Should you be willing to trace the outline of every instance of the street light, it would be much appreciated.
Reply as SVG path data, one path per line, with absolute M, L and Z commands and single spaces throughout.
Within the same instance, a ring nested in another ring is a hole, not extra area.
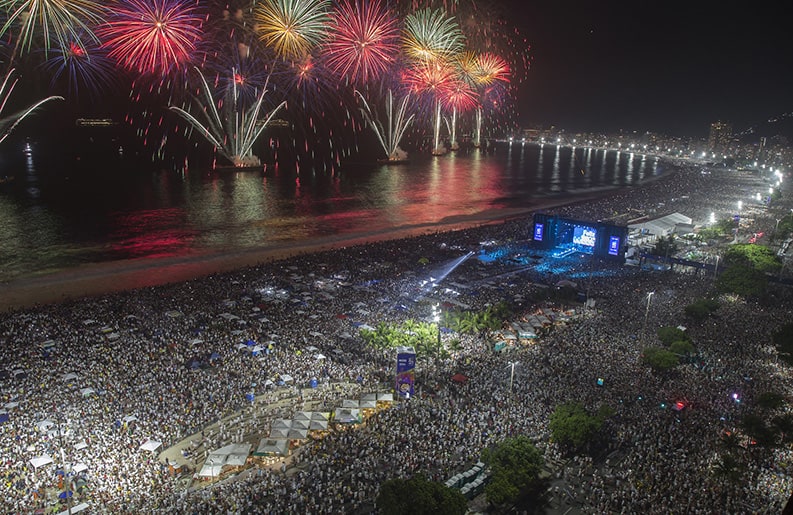
M 514 377 L 515 367 L 518 363 L 519 362 L 508 362 L 508 363 L 511 367 L 510 379 L 509 388 L 510 393 L 512 393 Z
M 433 309 L 434 319 L 437 329 L 437 338 L 438 350 L 440 351 L 441 345 L 442 347 L 441 338 L 440 315 L 440 306 L 436 304 Z
M 650 306 L 652 297 L 656 292 L 652 291 L 647 294 L 647 301 L 645 314 L 643 327 L 642 332 L 642 338 L 641 340 L 643 345 L 645 338 Z

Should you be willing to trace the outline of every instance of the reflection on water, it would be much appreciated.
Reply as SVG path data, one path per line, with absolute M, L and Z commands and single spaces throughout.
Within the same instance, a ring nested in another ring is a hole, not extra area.
M 88 263 L 125 259 L 184 256 L 211 251 L 233 251 L 261 247 L 272 247 L 330 235 L 364 233 L 432 224 L 505 208 L 531 208 L 533 198 L 595 188 L 630 185 L 658 174 L 657 157 L 588 148 L 515 143 L 498 146 L 493 154 L 463 150 L 440 157 L 420 156 L 408 164 L 392 165 L 346 166 L 333 176 L 305 173 L 298 176 L 273 170 L 266 174 L 246 172 L 228 173 L 202 172 L 122 172 L 112 169 L 76 173 L 58 169 L 36 170 L 34 154 L 26 156 L 24 179 L 0 191 L 0 240 L 0 281 Z

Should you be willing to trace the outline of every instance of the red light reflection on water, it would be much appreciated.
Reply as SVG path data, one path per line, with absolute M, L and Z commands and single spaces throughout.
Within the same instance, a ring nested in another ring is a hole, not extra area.
M 113 222 L 114 232 L 109 235 L 110 251 L 127 259 L 144 258 L 151 259 L 181 256 L 189 254 L 196 236 L 195 231 L 190 230 L 186 214 L 182 208 L 167 208 L 124 213 L 120 214 Z

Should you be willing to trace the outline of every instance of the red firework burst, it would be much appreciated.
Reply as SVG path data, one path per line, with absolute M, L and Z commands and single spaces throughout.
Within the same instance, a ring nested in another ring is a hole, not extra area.
M 448 108 L 453 108 L 460 112 L 468 111 L 473 109 L 478 105 L 477 94 L 473 87 L 468 83 L 460 78 L 455 77 L 443 83 L 439 90 L 442 104 Z
M 201 25 L 204 20 L 194 0 L 119 0 L 109 9 L 110 15 L 107 22 L 96 30 L 98 36 L 104 41 L 103 46 L 109 50 L 108 55 L 128 70 L 153 74 L 166 75 L 174 68 L 179 69 L 189 62 L 201 37 Z
M 324 53 L 328 67 L 337 74 L 348 77 L 353 82 L 359 81 L 363 82 L 379 77 L 392 64 L 399 49 L 399 29 L 396 17 L 379 1 L 349 0 L 342 3 L 332 15 L 329 30 L 330 37 L 326 44 Z

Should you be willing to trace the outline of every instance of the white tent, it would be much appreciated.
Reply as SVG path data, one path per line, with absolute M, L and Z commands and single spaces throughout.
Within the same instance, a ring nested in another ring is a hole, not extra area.
M 284 374 L 280 376 L 280 377 L 283 382 L 286 383 L 290 382 L 294 380 L 293 377 L 287 374 Z
M 293 420 L 296 421 L 310 421 L 312 417 L 312 412 L 304 411 L 299 411 L 294 413 Z
M 330 417 L 330 413 L 328 412 L 312 412 L 311 420 L 314 421 L 328 421 Z
M 262 439 L 257 449 L 253 455 L 260 456 L 274 455 L 285 456 L 288 454 L 289 444 L 287 439 Z
M 326 420 L 311 420 L 309 426 L 309 431 L 323 430 L 327 430 L 328 428 L 328 421 Z
M 147 450 L 145 451 L 155 452 L 162 444 L 161 442 L 154 440 L 148 440 L 142 444 L 139 448 L 141 450 Z
M 92 395 L 96 393 L 94 389 L 90 387 L 86 387 L 81 389 L 80 392 L 83 397 L 87 397 Z
M 51 457 L 47 455 L 43 455 L 29 460 L 33 467 L 37 469 L 48 464 L 54 463 Z
M 377 396 L 377 401 L 380 402 L 393 402 L 393 393 L 378 393 Z
M 308 431 L 307 429 L 303 429 L 291 428 L 287 434 L 287 438 L 290 439 L 297 440 L 302 439 L 306 439 Z
M 86 444 L 85 440 L 83 440 L 79 442 L 75 444 L 74 445 L 74 449 L 77 450 L 81 450 L 88 447 L 87 442 Z
M 269 437 L 271 439 L 286 439 L 288 436 L 289 429 L 287 428 L 275 428 L 271 430 Z
M 286 419 L 276 419 L 272 422 L 271 427 L 274 429 L 289 429 L 292 425 L 292 420 Z
M 231 448 L 226 460 L 225 465 L 232 466 L 244 466 L 250 453 L 252 445 L 248 443 L 241 443 L 237 444 L 232 444 Z
M 88 470 L 88 466 L 86 464 L 82 463 L 78 463 L 72 468 L 73 472 L 78 473 Z
M 359 401 L 356 399 L 344 399 L 342 402 L 342 408 L 359 408 Z
M 347 423 L 359 423 L 363 420 L 360 414 L 360 410 L 356 409 L 344 408 L 337 408 L 334 412 L 334 422 L 349 424 Z
M 299 430 L 308 429 L 310 421 L 311 420 L 292 420 L 292 425 L 290 429 L 294 429 Z
M 133 421 L 137 421 L 139 419 L 134 415 L 128 415 L 124 417 L 123 417 L 122 421 L 125 423 L 129 423 Z
M 319 353 L 314 356 L 314 358 L 317 360 L 321 360 L 326 359 L 326 356 L 322 354 Z
M 79 376 L 75 373 L 70 372 L 70 373 L 65 374 L 62 376 L 62 380 L 66 382 L 73 380 L 78 378 Z
M 370 409 L 376 408 L 376 400 L 364 400 L 362 399 L 359 404 L 359 407 L 363 409 L 365 408 Z
M 3 405 L 3 408 L 9 410 L 14 408 L 18 406 L 20 404 L 17 402 L 12 402 L 9 402 Z
M 214 456 L 210 455 L 204 463 L 199 473 L 199 477 L 216 477 L 220 475 L 226 456 Z

